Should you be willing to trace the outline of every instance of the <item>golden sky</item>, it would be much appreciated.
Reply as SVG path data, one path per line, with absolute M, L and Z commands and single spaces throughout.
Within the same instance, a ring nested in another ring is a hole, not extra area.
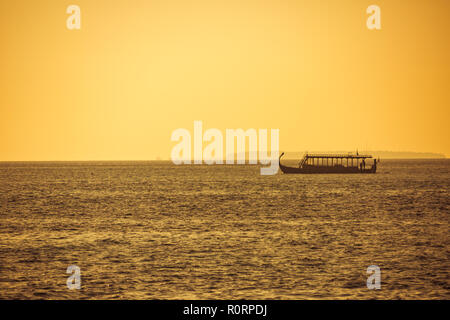
M 204 128 L 255 128 L 280 129 L 280 149 L 288 151 L 313 150 L 378 150 L 440 152 L 450 156 L 450 128 L 448 124 L 450 100 L 450 0 L 371 0 L 259 1 L 122 0 L 20 1 L 0 1 L 0 85 L 0 160 L 120 160 L 168 158 L 175 143 L 170 141 L 172 130 L 186 128 L 193 132 L 193 120 L 202 120 Z M 68 30 L 66 9 L 71 3 L 81 7 L 81 30 Z M 374 3 L 381 8 L 381 30 L 368 30 L 366 8 Z

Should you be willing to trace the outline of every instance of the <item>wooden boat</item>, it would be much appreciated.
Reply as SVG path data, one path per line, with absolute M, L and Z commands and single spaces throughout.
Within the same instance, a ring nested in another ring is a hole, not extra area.
M 377 161 L 375 158 L 371 167 L 366 169 L 366 159 L 372 158 L 372 155 L 346 154 L 306 154 L 300 162 L 298 167 L 289 167 L 281 164 L 281 158 L 284 154 L 283 152 L 279 158 L 279 167 L 282 172 L 288 174 L 303 174 L 326 173 L 337 173 L 341 174 L 356 173 L 376 173 Z

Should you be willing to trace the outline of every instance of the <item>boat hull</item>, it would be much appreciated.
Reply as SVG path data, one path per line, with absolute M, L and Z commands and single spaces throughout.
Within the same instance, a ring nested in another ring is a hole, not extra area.
M 283 173 L 288 174 L 346 174 L 371 173 L 375 173 L 376 171 L 372 169 L 359 170 L 358 168 L 328 168 L 324 167 L 324 168 L 320 167 L 312 168 L 301 168 L 287 167 L 280 164 L 280 169 Z

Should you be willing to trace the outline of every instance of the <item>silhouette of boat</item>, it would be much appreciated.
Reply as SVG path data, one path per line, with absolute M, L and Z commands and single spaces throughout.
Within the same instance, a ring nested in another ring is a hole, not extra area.
M 337 173 L 341 174 L 356 173 L 376 173 L 377 161 L 375 158 L 373 164 L 370 168 L 366 168 L 366 159 L 372 158 L 372 155 L 346 154 L 308 154 L 307 152 L 300 162 L 298 167 L 289 167 L 281 164 L 281 158 L 284 154 L 284 151 L 279 157 L 279 167 L 282 172 L 286 174 L 306 174 L 329 173 Z

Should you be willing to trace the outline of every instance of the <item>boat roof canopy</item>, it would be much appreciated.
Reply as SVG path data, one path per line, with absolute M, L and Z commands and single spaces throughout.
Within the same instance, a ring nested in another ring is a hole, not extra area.
M 307 154 L 306 153 L 305 158 L 337 158 L 356 159 L 361 159 L 372 158 L 372 155 L 367 155 L 343 154 Z

